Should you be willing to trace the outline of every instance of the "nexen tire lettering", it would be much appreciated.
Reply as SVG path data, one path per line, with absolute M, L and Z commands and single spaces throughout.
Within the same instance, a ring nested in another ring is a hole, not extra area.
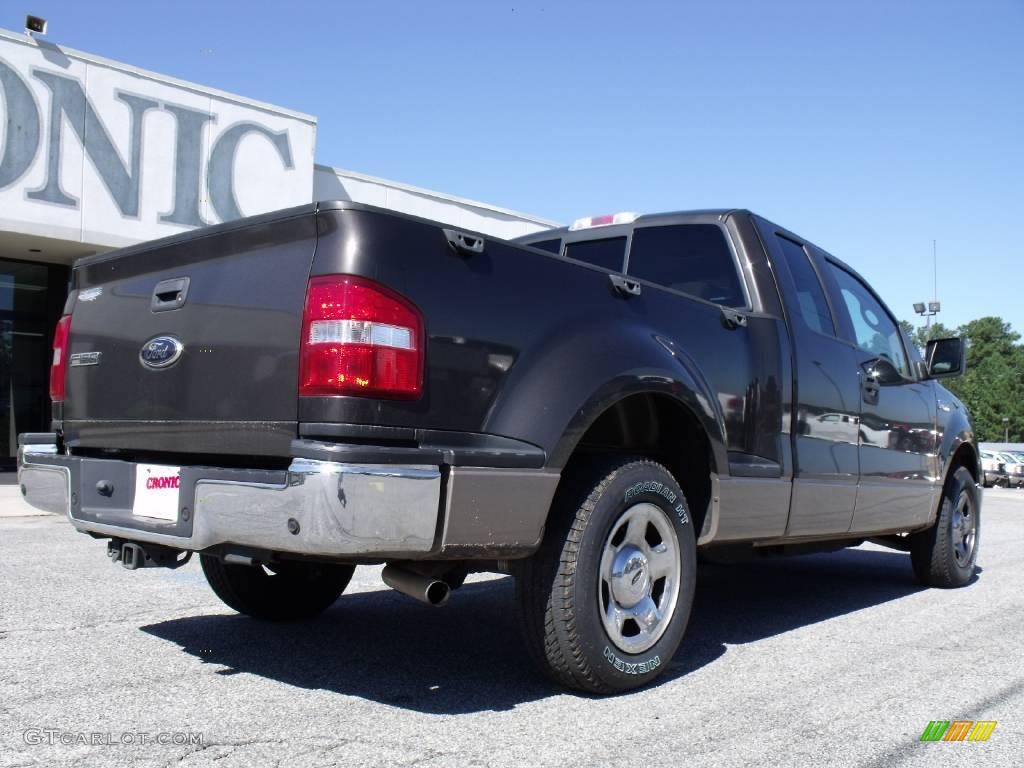
M 645 674 L 654 670 L 661 665 L 660 656 L 655 656 L 643 662 L 633 663 L 627 662 L 619 657 L 607 646 L 605 646 L 603 655 L 614 668 L 623 673 L 633 675 Z
M 165 476 L 161 477 L 151 477 L 146 479 L 146 488 L 151 490 L 156 489 L 165 489 L 170 488 L 175 489 L 179 488 L 180 479 L 179 476 Z

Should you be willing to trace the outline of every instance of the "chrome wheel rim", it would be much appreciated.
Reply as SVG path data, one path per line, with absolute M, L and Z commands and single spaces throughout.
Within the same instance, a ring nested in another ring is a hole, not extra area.
M 954 558 L 959 566 L 964 567 L 970 562 L 975 546 L 977 527 L 977 518 L 970 499 L 967 493 L 963 491 L 957 499 L 952 518 L 952 537 Z
M 673 524 L 665 511 L 652 503 L 640 503 L 630 507 L 617 519 L 606 539 L 599 568 L 598 597 L 602 621 L 608 637 L 621 651 L 632 654 L 642 653 L 658 642 L 671 622 L 676 608 L 681 569 L 679 541 Z

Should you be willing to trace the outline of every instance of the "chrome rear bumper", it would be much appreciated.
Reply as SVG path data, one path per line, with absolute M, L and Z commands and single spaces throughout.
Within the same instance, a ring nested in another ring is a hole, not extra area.
M 161 521 L 132 514 L 134 466 L 131 462 L 86 459 L 58 454 L 56 445 L 25 441 L 18 450 L 18 480 L 26 502 L 51 513 L 66 514 L 74 528 L 95 534 L 195 551 L 226 545 L 313 556 L 416 556 L 433 551 L 441 512 L 441 472 L 438 466 L 357 465 L 295 458 L 286 471 L 255 472 L 198 467 L 183 468 L 177 521 Z M 116 490 L 99 498 L 94 478 L 101 477 Z
M 50 444 L 19 445 L 17 463 L 18 482 L 23 496 L 29 504 L 44 511 L 56 514 L 67 514 L 69 507 L 69 468 L 60 464 L 46 463 L 48 459 L 57 455 L 56 445 Z
M 232 542 L 263 549 L 314 554 L 336 554 L 427 553 L 433 548 L 439 512 L 441 477 L 439 467 L 350 465 L 296 458 L 288 469 L 286 482 L 279 486 L 221 480 L 200 480 L 195 484 L 194 503 L 196 524 L 192 549 L 201 549 L 220 543 Z

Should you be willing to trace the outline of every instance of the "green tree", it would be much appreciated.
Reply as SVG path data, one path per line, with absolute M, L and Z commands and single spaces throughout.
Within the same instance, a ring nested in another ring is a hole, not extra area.
M 959 328 L 959 334 L 967 340 L 967 373 L 961 377 L 947 380 L 946 384 L 971 410 L 976 431 L 981 440 L 1002 441 L 1007 427 L 1011 442 L 1024 441 L 1024 348 L 1019 343 L 1021 337 L 1002 318 L 990 316 L 974 320 Z M 1009 419 L 1004 426 L 1003 418 Z
M 900 325 L 923 354 L 929 339 L 959 336 L 967 340 L 967 372 L 961 377 L 943 380 L 944 385 L 960 398 L 970 409 L 979 440 L 1002 442 L 1007 431 L 1012 442 L 1024 442 L 1024 347 L 1020 343 L 1021 337 L 1002 317 L 986 316 L 972 321 L 956 329 L 951 329 L 937 322 L 927 327 L 916 327 L 908 321 L 901 321 Z
M 959 335 L 959 329 L 950 329 L 939 322 L 935 322 L 926 327 L 926 326 L 917 327 L 908 321 L 901 319 L 900 324 L 901 329 L 905 331 L 915 345 L 923 354 L 928 341 L 932 339 L 945 338 L 951 337 Z

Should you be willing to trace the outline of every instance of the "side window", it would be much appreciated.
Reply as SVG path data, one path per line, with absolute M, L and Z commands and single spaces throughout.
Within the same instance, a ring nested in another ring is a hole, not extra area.
M 528 243 L 529 246 L 550 252 L 550 253 L 559 254 L 561 250 L 561 239 L 549 239 L 551 240 L 537 241 L 539 242 Z
M 905 377 L 910 377 L 910 370 L 901 340 L 901 331 L 885 310 L 863 283 L 849 273 L 833 264 L 828 263 L 838 287 L 846 310 L 853 328 L 855 337 L 853 341 L 863 350 L 877 356 L 886 356 Z
M 719 304 L 731 307 L 743 307 L 747 304 L 741 285 L 735 262 L 722 230 L 714 224 L 686 224 L 636 228 L 633 233 L 628 270 L 630 275 Z
M 789 268 L 795 282 L 800 313 L 806 325 L 813 330 L 823 334 L 836 335 L 836 331 L 833 318 L 827 302 L 826 295 L 808 254 L 802 246 L 787 238 L 778 235 L 778 240 L 782 247 Z
M 582 261 L 612 271 L 618 272 L 622 271 L 625 253 L 626 237 L 616 237 L 603 239 L 569 242 L 566 247 L 566 257 Z

